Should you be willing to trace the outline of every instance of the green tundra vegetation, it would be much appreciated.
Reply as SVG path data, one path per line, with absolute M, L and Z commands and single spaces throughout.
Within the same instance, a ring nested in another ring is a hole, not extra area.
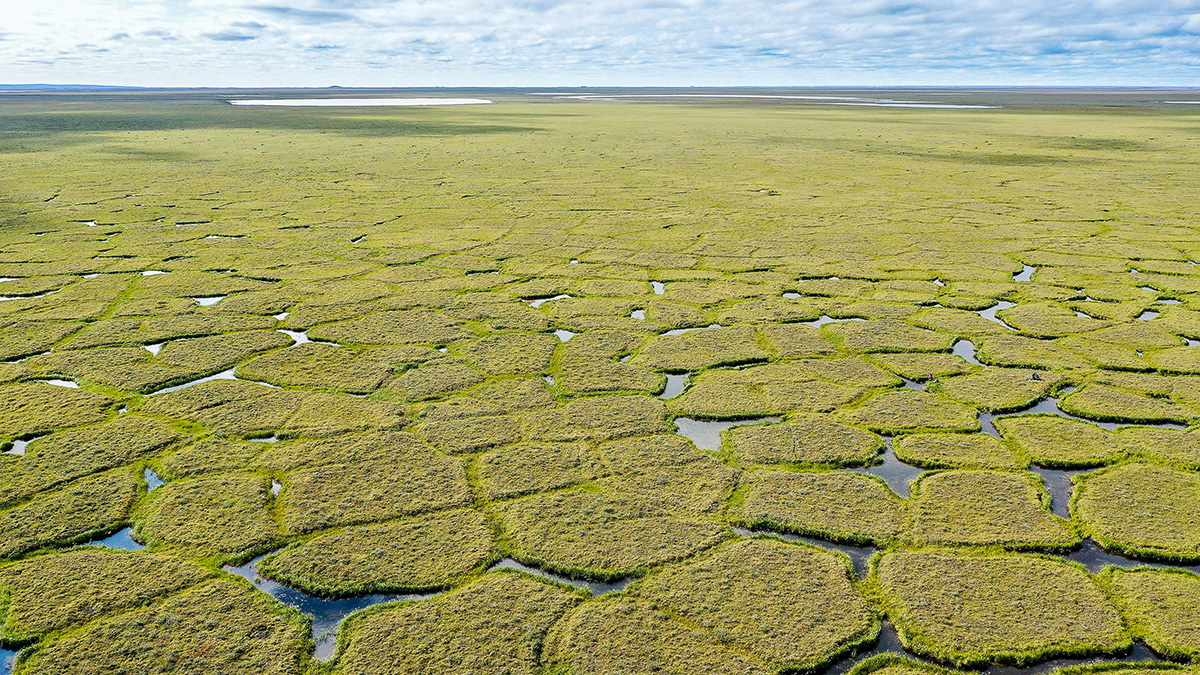
M 1141 568 L 1129 570 L 1109 566 L 1096 579 L 1126 619 L 1135 637 L 1144 640 L 1158 652 L 1183 661 L 1197 660 L 1200 655 L 1200 575 L 1185 570 Z
M 789 100 L 652 98 L 585 102 L 505 89 L 487 93 L 496 105 L 419 108 L 262 108 L 229 106 L 229 98 L 288 94 L 205 91 L 0 93 L 0 662 L 18 650 L 13 675 L 108 673 L 659 675 L 818 675 L 833 663 L 855 675 L 945 675 L 961 668 L 1090 656 L 1104 661 L 1055 670 L 1055 675 L 1156 675 L 1200 665 L 1200 581 L 1183 567 L 1200 562 L 1200 123 L 1200 108 L 1161 103 L 1186 94 L 1145 91 L 957 91 L 953 102 L 992 107 L 950 109 L 820 105 Z M 1169 662 L 1123 662 L 1135 640 Z M 1124 556 L 1166 567 L 1095 570 Z M 941 93 L 891 92 L 897 99 L 941 97 Z M 858 661 L 878 641 L 889 653 Z
M 1200 473 L 1174 467 L 1144 462 L 1129 462 L 1095 472 L 1081 478 L 1072 500 L 1072 513 L 1081 523 L 1085 531 L 1105 548 L 1141 557 L 1192 562 L 1200 560 Z
M 1054 656 L 1099 653 L 1118 653 L 1128 648 L 1132 640 L 1119 615 L 1082 566 L 1036 555 L 929 548 L 881 553 L 872 558 L 871 582 L 876 586 L 885 612 L 894 621 L 903 645 L 914 652 L 962 667 L 993 662 L 1023 664 Z

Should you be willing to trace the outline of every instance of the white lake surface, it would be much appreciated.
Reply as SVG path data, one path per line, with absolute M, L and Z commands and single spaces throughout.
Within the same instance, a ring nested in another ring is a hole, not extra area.
M 420 106 L 470 105 L 490 104 L 494 102 L 486 99 L 454 98 L 337 98 L 301 99 L 256 99 L 230 100 L 229 104 L 241 106 L 323 107 L 375 107 Z

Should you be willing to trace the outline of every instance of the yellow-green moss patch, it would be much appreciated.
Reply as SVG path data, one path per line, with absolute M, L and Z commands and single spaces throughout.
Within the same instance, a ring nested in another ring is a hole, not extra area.
M 880 628 L 877 617 L 849 580 L 847 559 L 814 546 L 792 544 L 772 539 L 738 540 L 690 563 L 668 568 L 639 583 L 633 592 L 699 626 L 723 642 L 755 655 L 774 670 L 817 668 L 858 643 L 871 639 Z M 747 614 L 755 618 L 746 622 Z
M 59 629 L 92 621 L 101 615 L 147 603 L 154 598 L 199 582 L 213 573 L 198 565 L 170 556 L 145 553 L 133 553 L 103 549 L 85 548 L 29 558 L 0 568 L 0 588 L 8 597 L 0 638 L 17 641 L 33 638 Z
M 752 471 L 743 474 L 741 487 L 745 494 L 731 509 L 731 516 L 737 521 L 751 528 L 762 528 L 854 543 L 886 543 L 897 539 L 907 531 L 908 519 L 904 502 L 878 478 L 860 473 L 836 471 Z
M 244 584 L 222 578 L 172 596 L 164 602 L 99 621 L 39 648 L 15 670 L 22 675 L 61 675 L 84 672 L 112 672 L 120 668 L 130 672 L 152 672 L 168 667 L 174 672 L 200 672 L 233 675 L 297 675 L 302 672 L 311 638 L 301 616 Z
M 909 389 L 881 393 L 869 399 L 860 406 L 840 413 L 841 420 L 849 424 L 866 427 L 879 433 L 891 434 L 909 431 L 929 430 L 950 431 L 976 431 L 981 429 L 974 410 L 958 403 L 927 393 Z
M 766 675 L 773 671 L 766 664 L 727 645 L 720 638 L 692 628 L 646 601 L 618 596 L 610 600 L 584 603 L 559 622 L 546 639 L 544 661 L 559 667 L 564 675 L 686 675 L 690 673 L 721 673 L 725 675 Z
M 954 468 L 1004 469 L 1018 469 L 1027 467 L 1029 462 L 1015 453 L 999 439 L 984 433 L 969 434 L 931 433 L 906 435 L 894 440 L 894 449 L 897 457 L 907 463 L 931 469 Z
M 954 470 L 922 474 L 915 482 L 909 502 L 912 520 L 912 538 L 921 544 L 990 546 L 997 545 L 1020 550 L 1045 549 L 1067 549 L 1079 544 L 1079 538 L 1067 523 L 1051 514 L 1049 508 L 1050 498 L 1035 474 L 982 470 Z
M 1172 659 L 1196 661 L 1200 656 L 1200 575 L 1188 571 L 1141 568 L 1131 570 L 1108 566 L 1098 575 L 1097 581 L 1121 612 L 1135 637 L 1143 640 L 1155 651 Z
M 486 518 L 474 510 L 456 510 L 383 523 L 350 527 L 318 535 L 273 554 L 257 564 L 260 573 L 311 593 L 326 596 L 437 589 L 495 559 L 495 549 Z
M 1105 548 L 1135 556 L 1185 561 L 1200 561 L 1200 473 L 1170 467 L 1147 462 L 1132 462 L 1091 473 L 1079 479 L 1071 504 L 1072 515 L 1080 521 L 1085 531 Z
M 872 559 L 872 581 L 879 586 L 885 610 L 895 624 L 904 646 L 913 652 L 959 666 L 982 665 L 992 662 L 1024 664 L 1056 656 L 1115 653 L 1127 649 L 1131 642 L 1118 615 L 1082 567 L 1038 555 L 1016 554 L 983 554 L 953 550 L 925 549 L 909 551 L 889 551 Z
M 38 495 L 28 501 L 0 512 L 0 559 L 54 543 L 70 542 L 112 530 L 125 520 L 137 495 L 138 483 L 135 473 L 127 469 L 115 469 L 110 471 L 85 477 Z
M 1116 461 L 1123 456 L 1123 448 L 1110 433 L 1094 424 L 1047 414 L 1034 414 L 999 418 L 995 420 L 996 427 L 1026 455 L 1039 465 L 1057 468 L 1066 468 L 1096 466 Z
M 159 545 L 192 547 L 205 551 L 232 554 L 260 547 L 278 538 L 280 533 L 268 510 L 270 498 L 270 479 L 263 474 L 241 472 L 226 474 L 213 474 L 201 477 L 168 482 L 152 492 L 147 502 L 139 506 L 134 515 L 139 538 Z
M 779 464 L 851 466 L 869 464 L 878 457 L 884 446 L 882 439 L 872 433 L 838 423 L 828 417 L 819 415 L 793 415 L 786 423 L 735 427 L 725 431 L 732 453 L 743 462 L 763 464 Z
M 474 675 L 480 673 L 509 673 L 513 675 L 534 675 L 540 671 L 542 642 L 547 631 L 568 610 L 580 602 L 579 595 L 519 573 L 494 572 L 452 593 L 426 600 L 383 607 L 355 616 L 343 629 L 340 653 L 335 671 L 341 675 L 379 675 L 402 672 L 454 675 Z
M 1048 394 L 1065 379 L 1061 374 L 1020 369 L 990 368 L 983 373 L 953 377 L 930 384 L 929 390 L 985 411 L 1000 412 L 1016 410 L 1026 407 Z
M 573 488 L 567 490 L 521 498 L 495 507 L 502 529 L 502 537 L 514 556 L 519 559 L 577 576 L 597 578 L 615 578 L 649 567 L 681 559 L 709 547 L 730 536 L 728 528 L 718 523 L 681 518 L 649 504 L 645 498 Z

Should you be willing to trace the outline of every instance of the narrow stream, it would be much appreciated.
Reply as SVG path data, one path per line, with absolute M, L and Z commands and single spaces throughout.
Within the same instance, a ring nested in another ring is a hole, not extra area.
M 1023 264 L 1023 268 L 1021 272 L 1013 274 L 1013 280 L 1019 282 L 1030 282 L 1033 274 L 1037 269 L 1037 267 L 1026 265 Z
M 514 569 L 557 582 L 567 584 L 581 589 L 585 588 L 591 592 L 593 596 L 597 596 L 620 591 L 639 577 L 633 575 L 611 582 L 601 582 L 582 580 L 545 571 L 535 567 L 528 566 L 510 558 L 505 558 L 492 566 L 489 570 L 505 568 Z
M 1074 485 L 1072 477 L 1081 474 L 1088 473 L 1096 469 L 1059 470 L 1041 467 L 1033 464 L 1030 470 L 1041 477 L 1044 485 L 1052 500 L 1051 505 L 1051 510 L 1055 515 L 1070 520 L 1069 503 L 1073 493 Z
M 998 324 L 1006 328 L 1011 331 L 1017 331 L 1014 327 L 1005 322 L 996 315 L 998 311 L 1002 311 L 1017 305 L 1015 303 L 1004 301 L 998 301 L 996 304 L 986 309 L 980 310 L 976 313 L 981 317 Z

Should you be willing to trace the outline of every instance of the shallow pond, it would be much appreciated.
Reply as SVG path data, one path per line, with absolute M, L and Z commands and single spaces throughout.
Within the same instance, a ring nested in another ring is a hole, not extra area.
M 16 440 L 12 442 L 12 447 L 5 451 L 7 454 L 20 455 L 24 455 L 29 444 L 48 435 L 49 434 L 42 434 L 40 435 L 21 440 Z
M 206 382 L 218 380 L 234 380 L 238 379 L 234 374 L 234 369 L 229 369 L 219 373 L 162 389 L 153 392 L 149 395 L 155 395 L 168 393 L 196 385 Z
M 294 345 L 309 343 L 318 344 L 335 345 L 336 343 L 318 340 L 313 340 L 309 338 L 306 331 L 294 331 L 283 329 L 276 329 L 276 331 L 286 335 L 293 340 Z
M 696 447 L 703 450 L 718 451 L 721 445 L 721 432 L 725 429 L 737 426 L 751 425 L 769 422 L 780 422 L 783 418 L 774 416 L 752 419 L 729 421 L 718 421 L 700 420 L 684 417 L 675 418 L 676 433 L 690 439 Z
M 560 294 L 551 297 L 541 298 L 528 301 L 526 303 L 535 308 L 539 308 L 545 303 L 556 300 L 573 298 L 573 296 L 566 294 Z
M 814 321 L 800 322 L 806 325 L 818 327 L 831 323 L 854 321 L 865 321 L 865 319 L 859 318 L 852 318 L 836 319 L 824 314 Z
M 145 545 L 133 540 L 131 527 L 126 527 L 107 537 L 91 541 L 82 545 L 95 546 L 101 546 L 118 550 L 137 551 L 145 549 Z
M 960 357 L 969 363 L 976 365 L 984 365 L 976 358 L 976 348 L 974 343 L 968 340 L 961 339 L 952 344 L 952 353 Z
M 665 374 L 666 380 L 664 391 L 657 396 L 661 399 L 671 399 L 681 394 L 688 384 L 690 377 L 690 373 L 676 374 L 669 374 Z

